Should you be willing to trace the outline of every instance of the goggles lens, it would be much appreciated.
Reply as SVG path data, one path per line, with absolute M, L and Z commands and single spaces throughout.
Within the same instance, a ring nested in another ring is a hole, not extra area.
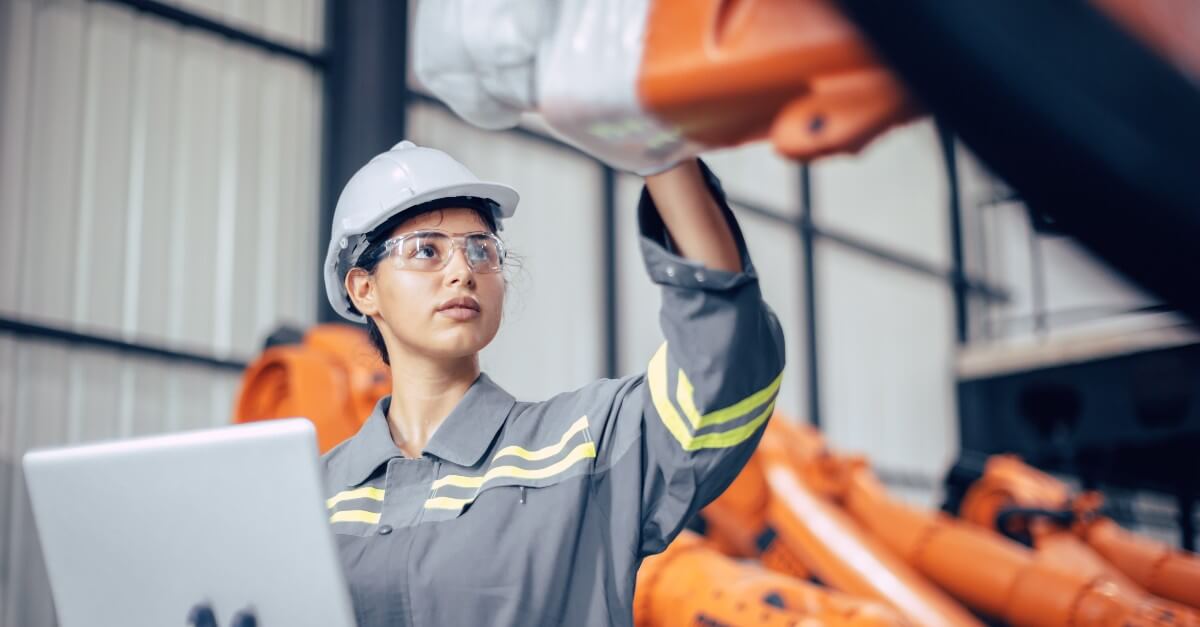
M 447 266 L 458 248 L 463 249 L 468 264 L 474 272 L 484 273 L 499 272 L 503 266 L 505 255 L 503 244 L 494 234 L 483 232 L 452 236 L 442 231 L 420 231 L 402 235 L 387 242 L 389 254 L 398 268 L 419 271 L 438 271 Z

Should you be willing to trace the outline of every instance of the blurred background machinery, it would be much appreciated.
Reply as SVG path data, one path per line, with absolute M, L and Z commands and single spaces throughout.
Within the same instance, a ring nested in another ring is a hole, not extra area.
M 895 93 L 887 111 L 859 111 L 861 152 L 802 163 L 781 158 L 766 143 L 716 151 L 705 157 L 722 178 L 755 255 L 766 299 L 781 317 L 788 339 L 788 374 L 778 402 L 782 412 L 818 428 L 832 450 L 863 454 L 889 493 L 925 513 L 942 505 L 957 514 L 994 453 L 1012 452 L 1080 490 L 1103 489 L 1106 518 L 1175 546 L 1194 547 L 1198 476 L 1189 462 L 1200 428 L 1195 397 L 1197 335 L 1180 310 L 1195 313 L 1189 248 L 1177 198 L 1196 198 L 1200 185 L 1174 185 L 1195 161 L 1197 125 L 1176 123 L 1195 100 L 1195 39 L 1156 32 L 1165 23 L 1194 33 L 1197 12 L 1187 2 L 1142 2 L 1146 13 L 1120 16 L 1121 3 L 974 3 L 943 12 L 932 0 L 884 10 L 851 0 L 839 5 L 857 26 L 843 34 L 877 47 L 875 55 L 842 57 L 856 63 L 883 58 L 915 97 L 877 75 L 869 93 Z M 303 0 L 0 0 L 0 625 L 52 625 L 53 609 L 17 460 L 30 447 L 229 423 L 240 376 L 282 322 L 303 330 L 333 318 L 320 292 L 319 256 L 338 189 L 359 164 L 404 136 L 450 151 L 482 176 L 508 181 L 523 192 L 523 216 L 504 235 L 523 258 L 502 332 L 482 362 L 517 396 L 536 398 L 601 377 L 636 373 L 657 343 L 657 294 L 637 262 L 632 211 L 640 182 L 569 147 L 533 119 L 501 134 L 467 126 L 412 78 L 408 2 Z M 1115 113 L 1161 112 L 1147 132 L 1173 135 L 1163 151 L 1131 163 L 1161 187 L 1153 206 L 1133 200 L 1137 186 L 1118 173 L 1130 160 L 1097 160 L 1112 176 L 1092 177 L 1061 151 L 1015 151 L 1003 139 L 1076 147 L 1092 138 L 1098 153 L 1140 157 L 1101 133 L 1069 135 L 1074 90 L 1119 70 L 1146 79 L 1169 73 L 1161 90 L 1128 88 Z M 771 141 L 790 154 L 825 154 L 801 135 L 782 133 Z M 1021 85 L 1041 67 L 1078 76 L 1078 83 Z M 1020 134 L 998 122 L 1004 113 L 1045 113 Z M 1086 37 L 1055 39 L 1054 25 L 1082 16 Z M 1014 537 L 1056 518 L 1016 515 Z M 928 108 L 937 114 L 895 128 L 866 144 L 873 133 Z M 728 18 L 764 2 L 716 3 Z M 1044 98 L 1052 107 L 1001 98 L 1013 94 Z M 589 250 L 565 250 L 568 241 L 589 241 Z M 1030 55 L 1005 57 L 1019 43 Z M 1054 190 L 1091 190 L 1065 198 Z

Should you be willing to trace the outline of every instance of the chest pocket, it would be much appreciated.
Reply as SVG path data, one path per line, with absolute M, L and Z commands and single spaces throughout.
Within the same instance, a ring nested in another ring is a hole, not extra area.
M 385 495 L 385 490 L 382 486 L 382 480 L 376 480 L 360 487 L 340 491 L 326 500 L 326 504 L 329 514 L 329 520 L 335 534 L 364 536 L 375 533 L 382 517 Z M 379 486 L 371 485 L 378 482 Z
M 432 482 L 429 496 L 424 505 L 424 520 L 443 520 L 458 517 L 468 510 L 480 495 L 488 491 L 503 488 L 538 488 L 548 486 L 589 472 L 596 457 L 596 447 L 589 433 L 587 416 L 583 416 L 570 425 L 556 443 L 531 450 L 516 444 L 500 447 L 481 472 L 458 474 L 452 470 Z

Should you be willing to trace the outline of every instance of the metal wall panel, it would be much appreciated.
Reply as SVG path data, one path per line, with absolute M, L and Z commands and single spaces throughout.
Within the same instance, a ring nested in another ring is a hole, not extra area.
M 5 0 L 0 10 L 0 313 L 77 330 L 235 359 L 253 355 L 266 333 L 282 320 L 309 325 L 315 320 L 317 254 L 314 245 L 320 172 L 321 78 L 309 66 L 104 2 Z M 54 625 L 53 607 L 19 462 L 28 448 L 213 426 L 229 421 L 239 373 L 0 333 L 0 625 Z M 303 12 L 290 2 L 233 2 L 221 6 L 318 44 L 323 2 L 306 2 Z
M 83 127 L 78 148 L 80 155 L 80 180 L 76 205 L 77 217 L 73 237 L 59 240 L 74 247 L 69 257 L 73 257 L 73 322 L 109 334 L 120 332 L 126 244 L 126 215 L 129 202 L 129 165 L 131 138 L 131 91 L 126 88 L 132 81 L 133 38 L 129 37 L 135 26 L 135 17 L 129 12 L 114 6 L 97 5 L 91 7 L 87 32 L 83 92 Z
M 602 197 L 599 168 L 577 153 L 509 134 L 489 133 L 467 126 L 442 109 L 418 105 L 410 108 L 410 140 L 446 151 L 467 165 L 480 178 L 511 184 L 521 195 L 521 203 L 514 218 L 508 221 L 501 236 L 521 259 L 521 267 L 511 275 L 501 331 L 494 341 L 481 355 L 482 366 L 495 380 L 520 399 L 536 400 L 589 383 L 602 375 L 604 363 L 601 212 Z
M 11 540 L 15 518 L 12 504 L 13 496 L 16 492 L 16 443 L 15 439 L 16 421 L 10 418 L 16 414 L 17 374 L 16 352 L 18 343 L 10 336 L 0 334 L 0 624 L 7 625 L 5 608 L 13 604 L 10 600 L 14 571 L 6 565 L 11 564 L 14 544 Z
M 795 230 L 733 206 L 757 270 L 764 298 L 779 318 L 785 334 L 787 366 L 777 405 L 780 412 L 801 420 L 806 419 L 807 395 L 802 278 L 803 262 L 800 240 Z M 659 324 L 660 290 L 647 276 L 638 242 L 636 206 L 643 184 L 641 178 L 623 174 L 618 179 L 618 228 L 617 232 L 619 349 L 620 373 L 625 375 L 643 372 L 649 359 L 663 340 Z M 727 190 L 737 186 L 748 187 L 748 175 L 743 172 L 726 173 L 722 167 L 713 166 Z
M 835 448 L 866 453 L 875 468 L 912 472 L 929 477 L 940 477 L 957 452 L 957 431 L 954 411 L 952 296 L 947 284 L 851 252 L 831 242 L 818 242 L 815 258 L 823 430 Z
M 39 2 L 34 28 L 33 79 L 29 86 L 30 120 L 25 195 L 16 208 L 24 214 L 20 251 L 18 281 L 20 288 L 16 310 L 21 314 L 59 323 L 70 323 L 73 312 L 74 273 L 76 268 L 74 250 L 77 215 L 81 135 L 87 16 L 82 4 L 71 2 Z M 54 243 L 58 244 L 59 254 L 47 254 Z
M 858 155 L 833 157 L 821 160 L 812 166 L 814 220 L 820 225 L 906 254 L 944 268 L 949 268 L 948 186 L 937 134 L 932 121 L 922 121 L 893 130 L 873 142 Z
M 6 0 L 0 3 L 0 94 L 7 94 L 0 98 L 0 308 L 11 311 L 16 309 L 20 277 L 18 263 L 22 253 L 20 244 L 26 212 L 17 209 L 25 204 L 27 149 L 30 140 L 31 88 L 34 77 L 33 68 L 35 9 L 32 0 Z
M 175 93 L 183 77 L 176 72 L 180 57 L 180 31 L 176 27 L 154 20 L 138 20 L 135 32 L 134 74 L 132 81 L 132 143 L 129 170 L 129 201 L 125 240 L 127 244 L 123 301 L 122 330 L 127 337 L 140 337 L 147 341 L 166 344 L 170 341 L 167 291 L 171 278 L 168 260 L 174 241 L 170 236 L 175 213 L 172 208 L 174 136 L 179 114 L 175 109 Z
M 324 22 L 325 0 L 166 0 L 166 4 L 172 4 L 184 9 L 276 41 L 312 51 L 320 50 L 324 42 Z

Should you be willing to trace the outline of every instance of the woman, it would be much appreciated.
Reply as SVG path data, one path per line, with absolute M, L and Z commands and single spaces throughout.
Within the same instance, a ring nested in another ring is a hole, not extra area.
M 408 625 L 631 625 L 635 575 L 643 557 L 662 551 L 693 514 L 723 491 L 750 456 L 772 411 L 782 375 L 784 348 L 779 323 L 763 301 L 742 237 L 715 178 L 695 159 L 648 178 L 638 209 L 644 259 L 651 278 L 664 287 L 661 322 L 666 341 L 649 362 L 647 374 L 597 382 L 541 402 L 517 402 L 480 371 L 478 355 L 498 331 L 505 292 L 503 242 L 497 237 L 498 221 L 511 216 L 519 198 L 508 186 L 482 182 L 445 153 L 403 142 L 375 158 L 353 177 L 339 198 L 325 271 L 327 293 L 334 309 L 349 320 L 364 321 L 392 373 L 392 395 L 381 400 L 358 434 L 323 456 L 331 520 L 361 627 Z

